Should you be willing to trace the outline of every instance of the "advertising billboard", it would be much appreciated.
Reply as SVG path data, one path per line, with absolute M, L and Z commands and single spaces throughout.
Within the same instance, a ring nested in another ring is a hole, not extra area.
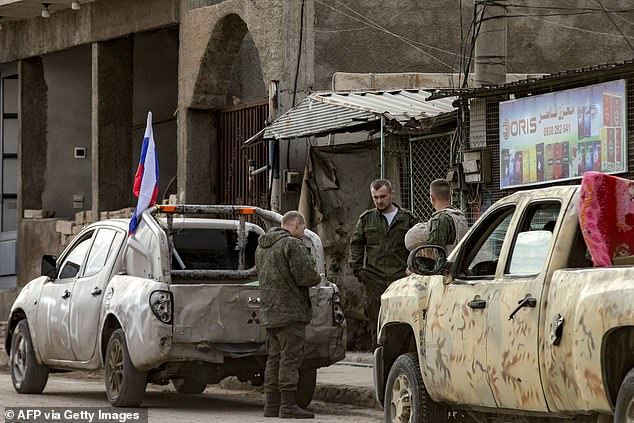
M 542 95 L 513 100 L 500 103 L 500 189 L 580 178 L 587 171 L 599 171 L 605 173 L 618 173 L 627 171 L 626 90 L 625 80 L 617 80 L 604 83 Z

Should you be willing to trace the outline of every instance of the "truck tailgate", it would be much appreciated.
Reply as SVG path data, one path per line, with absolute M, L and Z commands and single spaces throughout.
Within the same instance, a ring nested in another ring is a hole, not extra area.
M 173 343 L 188 343 L 201 342 L 230 344 L 235 343 L 265 343 L 265 330 L 261 327 L 259 319 L 260 300 L 258 287 L 241 284 L 225 284 L 221 285 L 203 284 L 180 284 L 169 287 L 174 296 Z

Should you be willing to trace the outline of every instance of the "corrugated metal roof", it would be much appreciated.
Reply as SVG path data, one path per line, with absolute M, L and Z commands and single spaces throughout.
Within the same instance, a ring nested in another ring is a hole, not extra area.
M 456 109 L 452 106 L 453 98 L 447 98 L 431 101 L 425 101 L 432 93 L 422 90 L 391 90 L 389 91 L 343 92 L 330 92 L 314 93 L 305 99 L 298 105 L 281 116 L 272 124 L 265 129 L 264 138 L 287 139 L 331 132 L 350 128 L 380 119 L 381 115 L 404 124 L 412 119 L 419 120 L 436 116 L 443 113 L 452 112 Z
M 589 79 L 599 75 L 603 76 L 609 73 L 617 77 L 619 72 L 628 70 L 634 67 L 634 59 L 629 59 L 624 61 L 615 63 L 607 63 L 586 67 L 571 69 L 544 75 L 540 77 L 531 77 L 499 85 L 453 89 L 442 89 L 434 90 L 433 97 L 434 101 L 443 97 L 450 97 L 460 96 L 468 98 L 483 97 L 508 93 L 512 93 L 514 89 L 524 89 L 527 87 L 535 87 L 567 80 L 574 77 L 580 79 L 584 78 Z

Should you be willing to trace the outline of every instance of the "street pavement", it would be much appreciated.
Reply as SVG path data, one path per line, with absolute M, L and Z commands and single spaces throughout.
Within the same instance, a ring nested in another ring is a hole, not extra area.
M 210 385 L 202 395 L 183 395 L 175 393 L 171 385 L 163 386 L 149 385 L 142 407 L 149 409 L 149 423 L 187 422 L 258 423 L 272 423 L 285 420 L 262 417 L 263 399 L 262 393 L 257 391 L 227 390 L 217 385 Z M 54 407 L 58 409 L 72 407 L 110 407 L 104 392 L 103 380 L 97 379 L 96 375 L 66 374 L 52 374 L 42 395 L 19 395 L 14 391 L 9 374 L 3 371 L 0 375 L 0 407 Z M 345 422 L 356 423 L 378 423 L 383 421 L 381 410 L 353 406 L 345 404 L 336 404 L 314 401 L 310 407 L 317 415 L 313 421 L 317 423 Z
M 369 353 L 354 353 L 348 352 L 346 357 L 343 361 L 327 367 L 318 369 L 317 374 L 317 384 L 314 397 L 315 399 L 333 403 L 342 403 L 371 408 L 380 408 L 379 404 L 375 401 L 373 382 L 372 355 Z
M 346 404 L 360 407 L 381 409 L 375 399 L 373 384 L 372 354 L 368 353 L 348 353 L 344 360 L 328 367 L 317 369 L 317 382 L 313 399 L 330 403 Z M 228 378 L 219 383 L 220 388 L 232 390 L 254 390 L 262 393 L 262 387 L 252 387 L 249 382 L 240 382 L 235 378 Z

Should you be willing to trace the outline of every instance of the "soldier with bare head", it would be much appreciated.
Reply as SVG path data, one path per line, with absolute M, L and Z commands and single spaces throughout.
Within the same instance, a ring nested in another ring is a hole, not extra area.
M 467 221 L 465 215 L 459 210 L 455 209 L 450 206 L 451 193 L 449 183 L 444 179 L 435 179 L 430 185 L 430 201 L 435 211 L 429 221 L 417 224 L 406 233 L 405 240 L 405 244 L 410 251 L 422 245 L 438 245 L 444 247 L 449 254 L 459 241 L 466 233 L 468 229 Z
M 372 350 L 377 346 L 376 329 L 380 305 L 380 297 L 390 283 L 405 276 L 406 264 L 408 253 L 404 243 L 404 235 L 417 221 L 416 217 L 409 211 L 400 207 L 394 203 L 394 193 L 390 181 L 383 179 L 378 179 L 371 183 L 370 190 L 375 208 L 366 211 L 361 214 L 351 237 L 350 254 L 350 263 L 354 274 L 365 287 L 365 312 L 370 322 L 372 337 Z
M 321 279 L 315 268 L 315 263 L 308 249 L 301 239 L 304 235 L 305 225 L 304 215 L 296 211 L 290 211 L 282 217 L 281 228 L 275 227 L 259 238 L 256 253 L 256 264 L 259 279 L 261 300 L 261 323 L 266 328 L 267 346 L 267 359 L 264 380 L 265 402 L 264 417 L 296 418 L 314 418 L 313 413 L 298 406 L 296 400 L 297 385 L 299 378 L 299 370 L 302 360 L 306 327 L 312 317 L 308 287 L 317 285 Z

